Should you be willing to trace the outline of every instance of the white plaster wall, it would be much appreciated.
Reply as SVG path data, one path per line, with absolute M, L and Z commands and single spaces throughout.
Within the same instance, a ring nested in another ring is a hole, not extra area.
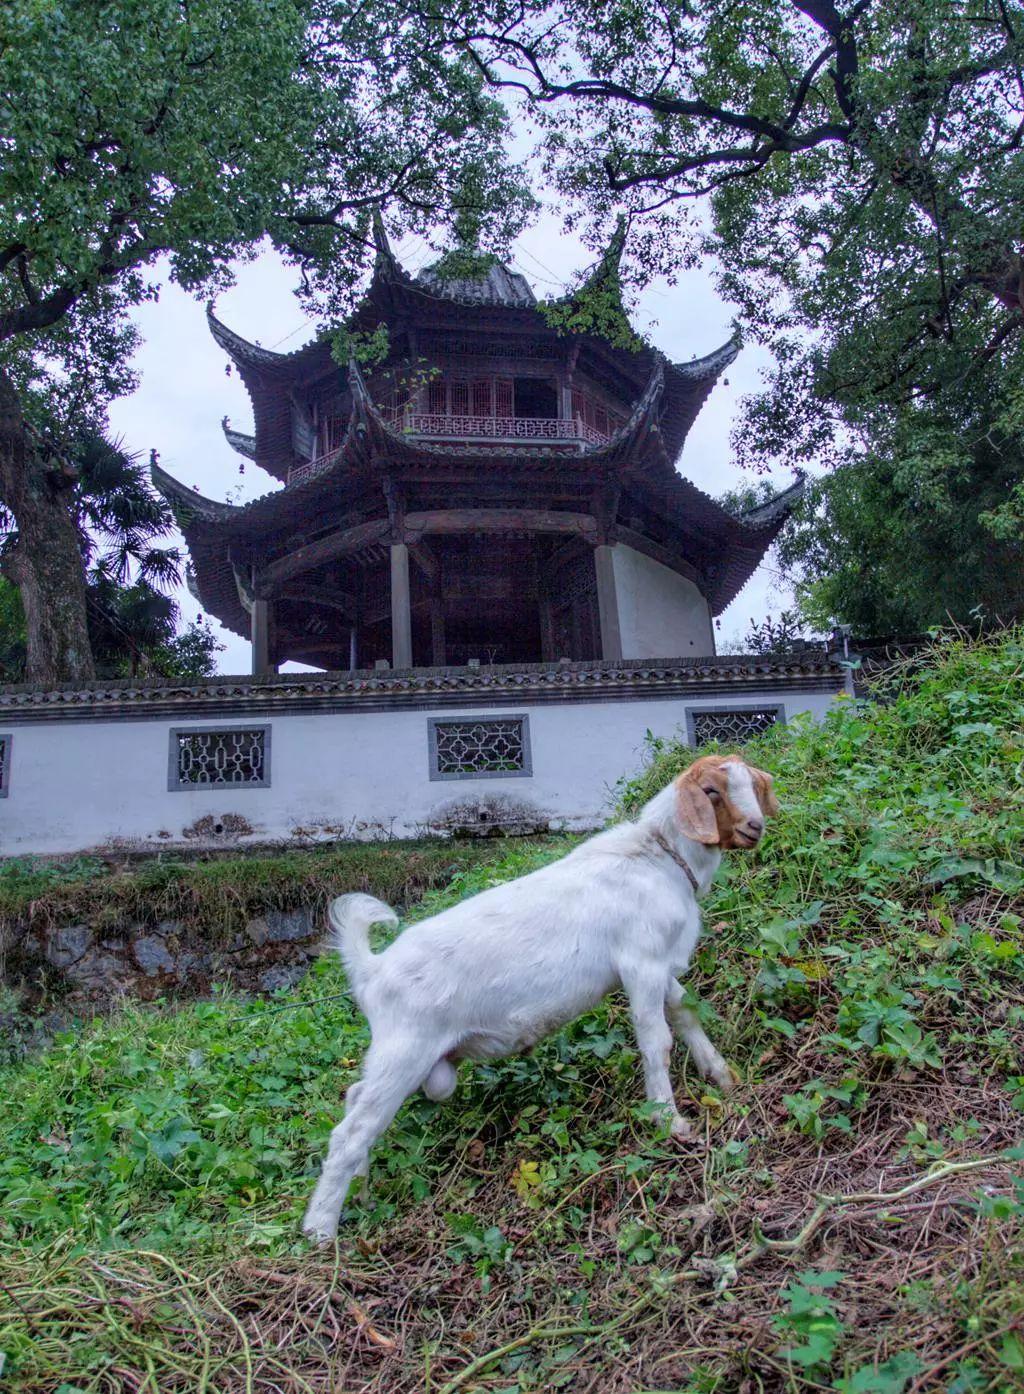
M 623 544 L 615 544 L 612 551 L 622 655 L 623 659 L 665 657 L 700 657 L 713 655 L 715 650 L 711 618 L 707 601 L 694 583 L 656 561 Z
M 747 691 L 732 698 L 676 698 L 421 711 L 290 714 L 234 719 L 91 721 L 0 726 L 0 734 L 13 733 L 8 796 L 0 800 L 0 855 L 59 854 L 122 844 L 138 846 L 210 845 L 185 838 L 185 829 L 206 815 L 240 814 L 254 827 L 249 842 L 315 838 L 415 836 L 454 802 L 485 804 L 502 795 L 568 827 L 595 827 L 608 815 L 614 782 L 640 767 L 646 731 L 665 738 L 686 730 L 686 709 L 756 706 L 758 696 Z M 429 777 L 428 718 L 528 714 L 532 757 L 532 776 L 432 781 Z M 245 726 L 261 722 L 271 725 L 269 788 L 213 788 L 168 791 L 169 732 L 175 727 Z M 764 694 L 765 705 L 785 704 L 786 720 L 805 710 L 820 718 L 832 699 L 828 693 L 778 694 Z

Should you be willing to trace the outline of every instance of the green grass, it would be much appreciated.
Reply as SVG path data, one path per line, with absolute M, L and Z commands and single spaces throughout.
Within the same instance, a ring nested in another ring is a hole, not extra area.
M 1024 1375 L 1024 1161 L 1020 1146 L 1024 1109 L 1024 642 L 1014 633 L 988 645 L 949 641 L 926 665 L 898 674 L 880 704 L 841 706 L 823 726 L 797 723 L 762 738 L 747 753 L 775 775 L 782 811 L 760 853 L 731 857 L 706 905 L 706 932 L 690 980 L 711 1033 L 744 1077 L 741 1089 L 724 1101 L 677 1058 L 678 1093 L 700 1123 L 702 1145 L 679 1147 L 655 1132 L 640 1101 L 637 1058 L 623 1004 L 616 999 L 544 1042 L 531 1056 L 467 1069 L 451 1105 L 410 1100 L 375 1153 L 369 1201 L 352 1201 L 337 1251 L 312 1254 L 297 1237 L 298 1220 L 366 1037 L 337 965 L 325 960 L 293 993 L 258 1002 L 222 995 L 177 1009 L 133 1006 L 60 1037 L 43 1055 L 0 1073 L 0 1341 L 12 1387 L 27 1392 L 86 1390 L 540 1391 L 684 1391 L 688 1394 L 821 1390 L 874 1394 L 1015 1390 Z M 561 854 L 558 844 L 499 843 L 431 889 L 410 913 L 420 916 Z M 620 793 L 629 810 L 690 760 L 686 748 L 664 743 Z M 244 863 L 220 883 L 257 912 L 281 889 Z

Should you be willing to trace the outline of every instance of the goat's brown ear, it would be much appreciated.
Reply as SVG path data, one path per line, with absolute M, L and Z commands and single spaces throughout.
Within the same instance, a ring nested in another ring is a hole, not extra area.
M 709 845 L 719 844 L 720 835 L 714 809 L 710 799 L 697 781 L 684 775 L 676 784 L 676 804 L 677 818 L 684 833 L 696 841 Z
M 779 804 L 774 792 L 772 775 L 755 767 L 750 767 L 755 787 L 755 791 L 762 813 L 766 816 L 773 816 L 779 812 Z

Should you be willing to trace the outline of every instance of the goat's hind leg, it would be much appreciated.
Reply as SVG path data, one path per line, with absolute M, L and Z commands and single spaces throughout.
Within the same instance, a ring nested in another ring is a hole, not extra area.
M 312 1240 L 328 1243 L 335 1237 L 342 1208 L 352 1181 L 357 1176 L 367 1177 L 370 1150 L 392 1120 L 406 1098 L 416 1090 L 422 1079 L 422 1044 L 400 1048 L 371 1046 L 366 1058 L 362 1080 L 349 1091 L 345 1118 L 332 1130 L 328 1152 L 318 1183 L 305 1214 L 303 1230 Z
M 690 1008 L 683 1005 L 683 990 L 676 979 L 671 977 L 666 995 L 665 1004 L 666 1013 L 673 1030 L 684 1041 L 698 1071 L 703 1078 L 711 1082 L 724 1093 L 730 1092 L 739 1082 L 739 1077 L 723 1058 L 704 1031 L 695 1012 Z

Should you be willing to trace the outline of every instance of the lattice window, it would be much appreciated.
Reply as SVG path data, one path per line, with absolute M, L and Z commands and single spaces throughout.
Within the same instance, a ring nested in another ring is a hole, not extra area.
M 439 414 L 443 415 L 447 413 L 447 387 L 445 381 L 439 378 L 429 380 L 428 387 L 428 409 L 431 414 Z
M 595 565 L 592 551 L 588 551 L 569 560 L 559 568 L 553 582 L 553 594 L 559 602 L 563 602 L 596 595 L 597 587 Z
M 12 737 L 8 735 L 0 735 L 0 798 L 8 796 L 9 791 L 12 742 Z
M 195 728 L 191 727 L 177 728 L 171 730 L 169 784 L 170 789 L 235 788 L 268 787 L 270 782 L 270 726 Z
M 455 720 L 432 718 L 428 722 L 430 751 L 430 777 L 435 780 L 470 778 L 525 776 L 532 774 L 527 716 L 523 715 L 492 718 L 466 718 Z
M 494 413 L 496 417 L 509 418 L 513 416 L 513 383 L 511 379 L 500 378 L 495 380 L 495 406 Z
M 472 401 L 471 414 L 480 417 L 493 416 L 492 387 L 492 381 L 488 379 L 479 379 L 472 382 Z
M 698 747 L 714 741 L 726 744 L 742 744 L 765 731 L 775 724 L 784 720 L 784 709 L 776 705 L 754 708 L 709 709 L 688 711 L 690 744 Z

